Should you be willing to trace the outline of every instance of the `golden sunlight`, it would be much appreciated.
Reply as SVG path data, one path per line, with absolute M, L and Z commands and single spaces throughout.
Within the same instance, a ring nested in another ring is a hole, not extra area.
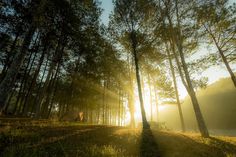
M 158 105 L 158 111 L 160 112 L 165 110 L 166 108 L 166 106 L 164 105 Z

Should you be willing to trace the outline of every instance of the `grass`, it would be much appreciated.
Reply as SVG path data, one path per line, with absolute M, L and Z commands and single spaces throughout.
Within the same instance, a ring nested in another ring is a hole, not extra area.
M 203 138 L 198 134 L 172 132 L 152 130 L 131 129 L 122 127 L 95 125 L 87 125 L 75 123 L 48 121 L 34 121 L 27 119 L 0 119 L 0 156 L 7 157 L 35 157 L 54 157 L 108 157 L 112 156 L 117 157 L 149 157 L 207 157 L 236 157 L 236 137 L 212 137 L 208 139 Z

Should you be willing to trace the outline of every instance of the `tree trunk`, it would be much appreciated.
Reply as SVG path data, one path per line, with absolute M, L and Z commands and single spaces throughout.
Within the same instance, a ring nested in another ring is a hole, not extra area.
M 120 120 L 121 114 L 121 90 L 119 90 L 119 94 L 118 97 L 119 95 L 118 106 L 118 126 L 120 126 L 120 124 L 121 120 L 120 122 L 121 118 Z
M 159 107 L 158 103 L 158 99 L 156 86 L 154 86 L 155 102 L 156 104 L 156 112 L 157 116 L 156 114 L 157 122 L 159 121 L 159 112 L 158 105 Z
M 21 49 L 16 55 L 14 58 L 12 63 L 5 77 L 1 83 L 0 86 L 0 114 L 2 110 L 10 93 L 11 90 L 15 83 L 15 79 L 22 64 L 26 55 L 34 33 L 37 27 L 36 27 L 39 21 L 38 20 L 38 16 L 39 16 L 44 12 L 47 0 L 41 0 L 38 6 L 32 19 L 31 25 L 28 31 L 25 36 Z
M 105 124 L 105 106 L 106 92 L 106 82 L 104 78 L 103 91 L 103 99 L 102 104 L 103 102 L 102 107 L 102 124 Z
M 176 78 L 175 73 L 174 67 L 172 63 L 171 56 L 169 50 L 167 50 L 167 54 L 170 66 L 170 68 L 173 80 L 175 92 L 177 104 L 180 118 L 182 131 L 185 132 L 185 126 L 182 110 L 181 105 L 180 103 L 178 90 Z
M 11 46 L 11 48 L 9 52 L 7 52 L 7 56 L 6 61 L 3 68 L 1 75 L 0 83 L 1 83 L 3 79 L 4 79 L 10 65 L 11 65 L 12 61 L 11 58 L 10 60 L 11 55 L 15 49 L 18 38 L 19 38 L 20 32 L 17 32 L 14 40 Z
M 39 60 L 39 62 L 36 68 L 31 82 L 28 89 L 25 97 L 23 102 L 24 106 L 27 106 L 27 104 L 29 97 L 30 96 L 32 91 L 34 88 L 35 87 L 38 75 L 39 75 L 40 69 L 43 63 L 47 47 L 46 49 L 46 45 L 45 44 L 43 51 Z
M 236 89 L 236 78 L 227 60 L 227 59 L 224 54 L 222 50 L 218 44 L 213 34 L 211 32 L 210 34 L 216 46 L 223 61 L 231 77 L 231 79 Z
M 197 121 L 198 125 L 200 131 L 202 136 L 205 137 L 209 137 L 209 133 L 207 128 L 202 114 L 200 108 L 195 92 L 193 87 L 192 84 L 188 69 L 187 64 L 186 64 L 182 46 L 183 42 L 181 31 L 180 21 L 179 17 L 178 8 L 178 4 L 177 0 L 175 2 L 176 15 L 177 19 L 177 24 L 178 32 L 176 32 L 179 37 L 180 38 L 175 40 L 177 41 L 175 42 L 178 49 L 178 50 L 182 64 L 183 70 L 185 74 L 186 81 L 188 88 L 188 92 L 191 98 L 191 99 L 193 106 Z
M 129 76 L 130 90 L 128 90 L 128 104 L 130 115 L 130 127 L 133 128 L 135 127 L 134 108 L 135 110 L 134 105 L 134 81 L 133 83 L 134 79 L 132 74 L 133 74 L 132 58 L 130 63 L 130 59 L 129 54 L 127 58 L 129 72 Z
M 33 51 L 31 51 L 30 55 L 27 62 L 23 76 L 21 83 L 19 92 L 17 98 L 16 104 L 17 106 L 19 102 L 19 107 L 18 113 L 21 114 L 22 114 L 25 106 L 24 106 L 22 102 L 23 102 L 25 90 L 26 90 L 27 82 L 29 78 L 29 75 L 33 65 L 35 59 L 37 54 L 37 52 L 39 48 L 39 46 L 37 46 L 37 49 L 33 57 L 33 59 L 32 59 Z M 34 46 L 35 44 L 36 46 L 36 44 L 39 34 L 38 34 L 35 40 Z M 19 99 L 20 100 L 20 104 L 19 101 Z M 31 66 L 30 64 L 31 62 Z M 31 61 L 32 60 L 32 63 Z
M 192 84 L 188 70 L 187 65 L 185 61 L 184 55 L 182 51 L 181 45 L 179 45 L 178 48 L 182 64 L 184 73 L 185 73 L 186 81 L 187 84 L 189 88 L 188 92 L 191 98 L 191 99 L 195 113 L 198 125 L 200 131 L 202 136 L 205 137 L 209 137 L 208 129 L 207 128 L 203 117 L 201 112 L 199 104 L 197 98 L 195 94 L 194 88 L 193 88 Z
M 26 35 L 24 39 L 23 44 L 21 49 L 16 55 L 5 77 L 1 83 L 0 86 L 0 113 L 3 108 L 9 95 L 11 90 L 15 83 L 15 79 L 21 66 L 23 63 L 25 57 L 33 35 L 36 29 L 36 28 L 33 24 L 29 29 L 29 30 Z
M 49 86 L 48 87 L 47 97 L 44 106 L 45 104 L 44 108 L 43 115 L 46 119 L 48 114 L 48 113 L 52 111 L 48 111 L 51 110 L 53 104 L 52 99 L 54 94 L 54 90 L 56 93 L 56 88 L 55 83 L 56 85 L 56 80 L 58 79 L 58 75 L 60 70 L 60 63 L 58 63 L 57 67 L 56 72 L 51 81 Z
M 134 31 L 132 32 L 131 33 L 131 38 L 133 53 L 135 66 L 136 76 L 138 89 L 139 97 L 141 112 L 142 117 L 143 129 L 149 129 L 150 127 L 150 126 L 146 118 L 146 114 L 145 112 L 143 99 L 142 94 L 141 79 L 140 81 L 139 66 L 138 59 L 136 49 L 137 43 L 136 39 L 136 35 Z
M 17 112 L 17 114 L 20 114 L 22 109 L 22 103 L 19 103 L 20 99 L 22 100 L 23 98 L 23 92 L 24 90 L 23 89 L 25 85 L 24 84 L 26 83 L 26 79 L 27 75 L 26 77 L 28 66 L 29 66 L 29 62 L 28 62 L 24 72 L 23 77 L 20 84 L 20 88 L 18 93 L 16 103 L 15 101 L 15 106 L 18 106 L 19 105 Z M 31 54 L 30 56 L 28 61 L 30 61 L 31 57 Z
M 133 128 L 135 127 L 134 110 L 134 98 L 133 93 L 130 93 L 128 96 L 128 101 L 130 116 L 130 127 Z M 133 91 L 133 88 L 132 89 Z
M 34 102 L 31 107 L 31 112 L 34 112 L 35 114 L 35 104 L 37 104 L 37 99 L 38 99 L 37 95 L 41 94 L 40 93 L 41 86 L 43 85 L 43 81 L 45 76 L 48 65 L 49 59 L 49 57 L 47 57 L 46 63 L 43 70 L 42 75 L 42 76 L 39 83 L 38 88 L 37 88 L 35 93 L 36 95 L 33 101 Z M 28 101 L 24 101 L 27 103 L 28 103 Z M 36 85 L 36 82 L 35 83 Z
M 55 67 L 54 63 L 52 63 L 49 69 L 49 73 L 48 71 L 47 77 L 43 86 L 41 90 L 38 94 L 36 98 L 35 111 L 36 115 L 35 113 L 35 118 L 40 118 L 40 115 L 41 105 L 45 95 L 46 90 L 50 82 L 50 79 L 53 74 L 54 67 Z
M 150 111 L 151 109 L 150 113 L 150 117 L 152 118 L 150 118 L 152 122 L 153 120 L 153 110 L 152 97 L 152 87 L 151 83 L 150 74 L 148 74 L 148 82 L 149 88 L 150 102 Z
M 39 95 L 38 95 L 36 104 L 35 108 L 36 114 L 36 118 L 39 118 L 40 116 L 40 109 L 43 99 L 45 95 L 45 92 L 49 84 L 50 80 L 50 78 L 58 62 L 60 62 L 61 58 L 62 58 L 62 54 L 64 50 L 66 44 L 64 40 L 64 36 L 62 35 L 61 35 L 58 41 L 57 47 L 55 51 L 55 54 L 51 63 L 47 77 L 43 87 Z
M 12 90 L 10 95 L 5 106 L 3 110 L 3 112 L 8 114 L 8 109 L 11 104 L 12 99 L 15 93 L 16 87 L 14 87 L 13 90 Z M 15 114 L 14 109 L 12 109 L 14 110 L 10 113 Z
M 186 82 L 185 77 L 182 70 L 178 55 L 176 53 L 175 45 L 177 41 L 176 34 L 173 30 L 173 25 L 171 19 L 171 18 L 168 13 L 167 16 L 170 26 L 170 32 L 169 32 L 171 36 L 169 40 L 170 46 L 174 55 L 177 66 L 180 76 L 182 82 L 187 91 L 189 90 Z
M 180 65 L 178 56 L 173 48 L 173 51 L 178 67 L 181 77 L 183 83 L 191 99 L 193 106 L 197 122 L 198 126 L 202 136 L 205 137 L 209 137 L 209 135 L 204 119 L 202 115 L 198 101 L 193 87 L 192 84 L 188 70 L 187 64 L 186 64 L 184 55 L 183 51 L 182 42 L 182 37 L 181 30 L 180 21 L 179 17 L 178 12 L 177 0 L 175 2 L 176 15 L 177 19 L 177 24 L 178 32 L 175 32 L 173 29 L 173 25 L 170 17 L 168 13 L 167 16 L 170 25 L 171 31 L 170 29 L 170 34 L 172 34 L 172 37 L 170 41 L 173 41 L 172 49 L 173 47 L 174 49 L 174 43 L 177 46 L 181 61 L 182 65 L 182 67 Z M 182 72 L 182 68 L 184 73 L 185 77 L 185 80 Z M 179 38 L 176 37 L 178 36 Z

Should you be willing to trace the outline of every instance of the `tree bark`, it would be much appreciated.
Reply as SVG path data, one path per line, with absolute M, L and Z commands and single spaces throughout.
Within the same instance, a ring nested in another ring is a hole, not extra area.
M 5 77 L 1 83 L 0 86 L 0 114 L 6 102 L 11 90 L 15 83 L 15 79 L 22 64 L 26 55 L 34 33 L 35 32 L 37 27 L 36 27 L 39 21 L 38 20 L 38 16 L 39 16 L 44 12 L 47 0 L 41 0 L 35 12 L 35 15 L 34 15 L 29 29 L 25 36 L 21 49 L 16 55 Z
M 158 103 L 158 99 L 156 86 L 154 86 L 155 102 L 156 104 L 156 111 L 157 123 L 159 120 L 159 112 L 158 105 L 159 107 Z
M 29 29 L 29 30 L 26 35 L 24 39 L 23 44 L 21 49 L 16 55 L 5 77 L 1 83 L 0 86 L 0 113 L 6 103 L 6 101 L 11 90 L 15 83 L 15 79 L 21 66 L 23 63 L 25 57 L 33 35 L 36 29 L 36 28 L 33 24 Z
M 36 101 L 35 112 L 36 112 L 35 116 L 37 116 L 34 118 L 39 118 L 40 116 L 40 109 L 43 99 L 45 95 L 45 92 L 49 84 L 50 80 L 50 78 L 58 62 L 60 62 L 61 58 L 62 58 L 62 54 L 64 50 L 66 44 L 64 40 L 65 36 L 61 35 L 58 41 L 58 42 L 55 52 L 55 56 L 54 54 L 53 59 L 50 66 L 48 74 L 43 87 L 41 91 L 37 97 Z
M 106 82 L 104 78 L 103 91 L 103 95 L 102 108 L 102 124 L 105 124 L 105 105 L 106 101 L 105 103 L 106 99 Z
M 226 57 L 225 56 L 223 51 L 216 40 L 214 36 L 211 32 L 208 31 L 213 40 L 215 44 L 222 59 L 222 60 L 226 67 L 230 75 L 232 81 L 236 89 L 236 78 L 228 62 Z
M 12 61 L 10 58 L 12 53 L 14 52 L 18 38 L 19 38 L 20 32 L 17 32 L 14 40 L 11 46 L 11 48 L 9 52 L 6 53 L 8 54 L 6 60 L 6 61 L 3 68 L 1 75 L 0 84 L 3 79 L 4 79 L 10 65 L 11 65 Z
M 183 70 L 185 74 L 186 82 L 188 86 L 188 92 L 191 98 L 191 99 L 193 106 L 197 121 L 198 125 L 200 131 L 202 136 L 205 137 L 209 137 L 209 133 L 207 128 L 201 111 L 200 108 L 195 92 L 192 84 L 188 69 L 185 59 L 183 51 L 183 46 L 182 48 L 183 41 L 181 31 L 180 21 L 179 17 L 178 8 L 178 2 L 179 1 L 175 0 L 175 7 L 176 11 L 177 23 L 178 32 L 176 32 L 179 38 L 180 39 L 176 39 L 176 42 L 175 42 L 178 49 L 178 50 L 182 64 Z
M 137 54 L 136 48 L 137 46 L 136 35 L 134 31 L 132 31 L 131 34 L 131 40 L 133 52 L 134 61 L 135 65 L 136 76 L 138 89 L 139 97 L 141 112 L 142 117 L 143 129 L 149 129 L 150 127 L 150 126 L 146 118 L 146 114 L 145 112 L 143 99 L 142 92 L 141 82 L 140 77 L 139 70 L 139 66 Z
M 150 114 L 151 119 L 150 117 L 151 121 L 153 121 L 153 110 L 152 97 L 152 88 L 151 81 L 150 74 L 148 74 L 148 82 L 149 88 L 150 102 L 150 110 L 151 110 L 150 112 L 151 116 Z
M 130 115 L 130 127 L 133 128 L 135 127 L 134 109 L 134 84 L 133 80 L 134 80 L 132 73 L 133 74 L 132 58 L 130 62 L 130 59 L 129 54 L 127 58 L 129 73 L 129 77 L 130 89 L 128 91 L 128 104 Z
M 198 125 L 200 131 L 202 136 L 205 137 L 209 137 L 208 129 L 207 128 L 202 114 L 200 108 L 195 92 L 193 87 L 192 84 L 188 70 L 187 65 L 185 61 L 184 55 L 182 51 L 181 45 L 178 45 L 178 48 L 181 60 L 184 73 L 185 73 L 186 81 L 187 84 L 189 89 L 188 92 L 191 98 L 191 99 L 193 106 L 197 121 Z
M 172 62 L 171 57 L 169 50 L 167 50 L 167 54 L 170 66 L 170 68 L 173 80 L 175 92 L 177 104 L 180 118 L 182 131 L 185 132 L 185 125 L 183 115 L 181 106 L 179 98 L 179 93 L 178 91 L 176 78 L 175 73 L 174 67 Z
M 195 114 L 198 126 L 199 129 L 202 136 L 205 137 L 209 137 L 208 129 L 207 128 L 204 119 L 202 115 L 198 101 L 193 87 L 192 84 L 188 69 L 187 64 L 186 64 L 182 46 L 183 42 L 182 38 L 180 22 L 178 10 L 178 4 L 177 0 L 175 0 L 175 9 L 176 13 L 177 27 L 178 31 L 177 32 L 173 30 L 173 25 L 170 17 L 168 13 L 167 16 L 170 26 L 170 33 L 172 36 L 171 40 L 170 41 L 172 40 L 173 42 L 177 47 L 180 57 L 182 65 L 182 67 L 180 66 L 179 60 L 178 56 L 174 50 L 173 51 L 178 67 L 181 77 L 183 83 L 191 99 Z M 185 79 L 183 78 L 182 69 L 182 68 L 185 76 Z M 175 45 L 172 45 L 172 49 L 173 47 Z
M 23 102 L 24 106 L 27 106 L 27 104 L 29 97 L 30 96 L 32 91 L 36 84 L 37 78 L 39 74 L 41 66 L 42 66 L 46 52 L 46 45 L 45 45 L 42 53 L 39 60 L 38 64 L 36 68 L 31 82 L 28 89 L 25 97 Z
M 128 101 L 130 116 L 130 127 L 133 128 L 135 127 L 134 110 L 134 98 L 133 93 L 129 93 L 128 96 Z M 131 88 L 132 90 L 134 89 L 132 88 Z
M 57 83 L 59 79 L 59 78 L 58 74 L 60 70 L 59 63 L 58 65 L 55 76 L 54 77 L 54 78 L 51 88 L 54 88 L 52 95 L 52 99 L 49 105 L 49 110 L 47 112 L 46 118 L 48 119 L 50 115 L 53 105 L 55 96 L 57 91 Z

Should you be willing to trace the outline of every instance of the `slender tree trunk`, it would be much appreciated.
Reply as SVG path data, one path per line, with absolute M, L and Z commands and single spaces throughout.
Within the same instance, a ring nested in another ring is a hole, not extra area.
M 7 101 L 6 105 L 3 110 L 4 113 L 8 113 L 8 109 L 11 104 L 12 99 L 15 93 L 16 87 L 14 87 L 13 90 L 12 90 L 10 95 Z M 15 114 L 15 112 L 10 112 L 13 114 Z M 13 109 L 13 111 L 14 111 L 14 110 Z
M 188 70 L 187 64 L 186 64 L 182 46 L 182 39 L 180 23 L 178 12 L 177 0 L 174 2 L 176 3 L 175 5 L 177 21 L 177 26 L 178 30 L 177 32 L 173 30 L 173 25 L 170 17 L 167 13 L 167 17 L 170 25 L 170 32 L 172 35 L 172 39 L 171 39 L 176 46 L 177 46 L 181 61 L 182 65 L 182 66 L 181 68 L 178 57 L 174 49 L 173 51 L 177 64 L 180 74 L 182 81 L 191 99 L 193 106 L 197 122 L 198 126 L 202 136 L 205 137 L 209 137 L 209 135 L 204 119 L 202 115 L 198 101 L 193 87 L 192 84 Z M 182 73 L 182 68 L 184 73 L 185 77 L 185 80 Z M 172 45 L 172 49 L 173 47 L 175 45 Z M 179 38 L 176 37 L 178 36 Z M 186 83 L 185 81 L 186 78 Z
M 122 116 L 123 121 L 123 125 L 124 127 L 126 123 L 125 122 L 126 111 L 124 106 L 123 105 Z
M 181 80 L 183 84 L 187 91 L 189 90 L 189 88 L 186 82 L 185 77 L 185 76 L 182 70 L 182 66 L 180 62 L 179 58 L 176 52 L 176 51 L 174 43 L 176 42 L 170 41 L 170 43 L 172 50 L 176 63 L 177 67 L 180 77 Z
M 54 89 L 51 102 L 50 101 L 50 105 L 46 118 L 48 119 L 50 116 L 52 109 L 55 97 L 57 89 L 57 87 L 58 77 L 57 80 L 56 80 Z
M 123 106 L 123 94 L 121 94 L 121 100 L 120 104 L 121 102 L 120 107 L 120 116 L 119 117 L 120 121 L 119 126 L 122 126 L 122 120 Z
M 138 59 L 136 49 L 137 43 L 136 39 L 136 35 L 134 31 L 132 32 L 131 33 L 131 38 L 133 53 L 135 65 L 136 75 L 138 89 L 139 97 L 141 112 L 143 125 L 143 129 L 149 129 L 150 127 L 150 126 L 146 118 L 146 114 L 145 112 L 143 99 L 142 94 L 141 79 L 140 81 L 139 66 Z
M 174 67 L 172 62 L 171 57 L 169 50 L 167 50 L 167 54 L 170 66 L 170 68 L 173 80 L 175 92 L 177 104 L 180 118 L 182 131 L 185 132 L 185 126 L 182 110 L 181 105 L 180 103 L 178 90 L 176 78 L 175 73 Z
M 39 50 L 39 46 L 38 44 L 36 52 L 34 53 L 33 60 L 32 58 L 33 52 L 31 52 L 27 62 L 25 70 L 23 76 L 21 83 L 20 89 L 18 95 L 16 103 L 17 106 L 19 102 L 19 109 L 18 111 L 20 111 L 17 113 L 22 114 L 25 106 L 23 105 L 22 101 L 23 101 L 26 88 L 28 79 L 29 79 L 29 75 L 33 65 L 35 59 L 37 54 L 38 48 Z M 38 34 L 35 41 L 34 45 L 36 45 L 36 44 L 39 34 Z M 19 101 L 19 99 L 20 100 L 20 104 Z M 31 62 L 31 66 L 30 64 Z
M 236 89 L 236 78 L 228 62 L 226 57 L 225 57 L 224 53 L 218 44 L 213 34 L 211 32 L 210 34 L 215 44 L 222 59 L 222 60 L 226 67 L 231 77 L 231 79 Z
M 121 90 L 119 91 L 119 95 L 118 108 L 118 126 L 120 126 L 121 118 L 120 120 L 121 114 Z
M 35 94 L 36 92 L 36 97 L 34 98 L 33 102 L 34 102 L 31 107 L 31 113 L 34 112 L 35 114 L 36 110 L 35 112 L 36 109 L 35 109 L 37 102 L 38 97 L 37 96 L 40 95 L 41 90 L 39 89 L 43 88 L 40 86 L 43 86 L 43 82 L 46 72 L 48 66 L 49 58 L 46 60 L 46 63 L 43 70 L 42 76 L 39 83 L 38 88 L 37 87 Z M 24 101 L 27 103 L 28 103 L 28 101 Z M 36 82 L 35 83 L 36 85 Z
M 150 102 L 150 111 L 151 109 L 150 113 L 151 115 L 150 114 L 151 120 L 152 122 L 153 120 L 153 110 L 152 97 L 152 88 L 151 81 L 150 74 L 148 74 L 148 82 L 149 88 Z
M 22 103 L 19 104 L 20 99 L 23 99 L 23 93 L 25 84 L 27 81 L 26 82 L 28 68 L 30 63 L 31 58 L 33 53 L 31 51 L 31 53 L 28 60 L 26 68 L 25 68 L 23 76 L 20 84 L 20 88 L 17 96 L 17 101 L 16 99 L 15 105 L 17 106 L 19 105 L 17 112 L 17 114 L 20 114 L 22 109 Z
M 103 102 L 102 107 L 102 111 L 103 109 L 102 116 L 102 124 L 105 124 L 105 103 L 106 89 L 106 85 L 105 80 L 104 78 L 103 91 L 103 100 L 102 104 Z
M 3 108 L 9 95 L 11 90 L 15 83 L 15 79 L 21 66 L 23 63 L 25 57 L 33 35 L 36 29 L 36 28 L 33 24 L 29 29 L 29 30 L 26 35 L 24 39 L 23 44 L 21 49 L 16 55 L 5 77 L 1 83 L 0 86 L 0 113 Z
M 188 92 L 191 98 L 193 106 L 197 121 L 198 125 L 200 131 L 202 136 L 205 137 L 209 137 L 209 133 L 207 128 L 201 111 L 200 108 L 195 92 L 192 84 L 188 69 L 185 59 L 183 51 L 183 46 L 182 48 L 183 41 L 181 31 L 180 21 L 179 17 L 178 8 L 178 0 L 175 0 L 175 7 L 176 11 L 177 23 L 178 30 L 177 35 L 179 35 L 179 39 L 176 40 L 176 43 L 180 57 L 182 64 L 183 70 L 185 74 L 186 82 L 188 86 Z
M 143 101 L 146 102 L 146 98 L 144 92 L 145 94 L 145 88 L 144 90 L 145 85 L 144 81 L 144 77 L 141 76 L 145 76 L 144 75 L 142 70 L 138 70 L 140 71 L 141 80 L 140 78 L 141 82 L 141 86 L 142 90 Z
M 133 92 L 129 94 L 128 95 L 128 101 L 130 116 L 130 127 L 133 128 L 135 127 L 134 110 L 134 99 Z M 132 89 L 133 91 L 133 88 Z
M 28 51 L 28 48 L 31 42 L 31 40 L 35 31 L 36 31 L 37 27 L 36 28 L 38 21 L 37 16 L 41 15 L 44 12 L 47 0 L 41 0 L 38 7 L 35 12 L 35 14 L 33 17 L 30 28 L 29 29 L 25 36 L 21 49 L 16 55 L 5 77 L 1 83 L 0 86 L 0 114 L 2 110 L 10 93 L 11 90 L 15 83 L 15 79 L 21 66 Z
M 231 79 L 236 89 L 236 78 L 227 60 L 222 50 L 220 49 L 219 48 L 219 52 L 224 63 L 231 77 Z
M 43 86 L 41 90 L 38 94 L 36 100 L 35 109 L 35 114 L 36 112 L 35 117 L 36 118 L 40 118 L 41 105 L 43 101 L 46 91 L 47 87 L 48 87 L 50 82 L 50 78 L 52 77 L 54 68 L 55 67 L 54 63 L 52 64 L 51 65 L 49 69 L 49 73 L 48 71 L 47 77 Z
M 49 86 L 48 87 L 47 97 L 45 103 L 43 114 L 46 119 L 49 112 L 49 110 L 51 110 L 53 103 L 52 101 L 51 103 L 54 94 L 54 90 L 56 93 L 55 89 L 56 91 L 56 86 L 55 86 L 57 78 L 58 78 L 58 76 L 60 69 L 60 63 L 58 63 L 57 67 L 56 72 Z
M 158 103 L 158 99 L 156 86 L 154 86 L 155 102 L 156 104 L 156 111 L 157 117 L 156 115 L 157 121 L 158 123 L 159 120 L 159 112 L 158 105 L 159 107 Z
M 99 123 L 100 121 L 100 102 L 97 109 L 97 119 L 96 123 L 99 124 L 101 123 Z
M 47 77 L 43 87 L 40 93 L 37 98 L 36 107 L 36 118 L 39 118 L 40 114 L 40 109 L 43 99 L 45 95 L 45 92 L 49 84 L 50 80 L 50 78 L 58 62 L 60 62 L 61 58 L 62 58 L 62 54 L 59 53 L 63 53 L 65 45 L 66 45 L 66 43 L 62 43 L 63 41 L 66 42 L 62 39 L 64 39 L 64 37 L 65 36 L 61 35 L 59 40 L 58 43 L 57 47 L 55 51 L 55 56 L 54 54 L 53 61 L 51 63 Z
M 6 61 L 3 68 L 1 75 L 0 84 L 3 79 L 4 79 L 10 65 L 11 65 L 12 61 L 10 58 L 14 51 L 16 47 L 16 44 L 20 34 L 20 32 L 17 32 L 14 40 L 11 46 L 11 48 L 9 52 L 7 52 L 7 56 Z
M 128 104 L 130 115 L 130 127 L 133 128 L 135 127 L 134 108 L 135 110 L 134 103 L 134 82 L 133 73 L 132 58 L 130 62 L 130 58 L 128 54 L 127 61 L 129 63 L 128 66 L 129 72 L 129 76 L 130 90 L 128 92 Z
M 176 52 L 175 46 L 177 41 L 176 32 L 174 32 L 173 27 L 172 21 L 170 16 L 169 15 L 168 13 L 167 16 L 170 26 L 170 31 L 169 33 L 171 36 L 169 40 L 170 46 L 174 55 L 177 66 L 180 76 L 182 82 L 187 91 L 189 90 L 186 82 L 185 77 L 183 73 L 181 64 L 179 60 L 179 58 Z
M 191 98 L 192 102 L 196 117 L 198 125 L 200 131 L 202 136 L 205 137 L 209 137 L 208 129 L 207 128 L 202 114 L 200 108 L 195 92 L 193 87 L 192 84 L 188 70 L 187 65 L 185 61 L 184 54 L 183 54 L 181 46 L 179 45 L 178 47 L 181 60 L 183 68 L 183 70 L 185 74 L 187 84 L 189 88 L 188 92 Z
M 44 59 L 44 58 L 46 51 L 46 44 L 45 46 L 42 53 L 40 58 L 39 61 L 39 62 L 36 68 L 31 82 L 28 89 L 25 97 L 23 102 L 24 106 L 27 106 L 27 103 L 30 95 L 32 95 L 32 93 L 31 93 L 36 84 L 37 78 L 39 74 L 41 66 L 42 66 Z

